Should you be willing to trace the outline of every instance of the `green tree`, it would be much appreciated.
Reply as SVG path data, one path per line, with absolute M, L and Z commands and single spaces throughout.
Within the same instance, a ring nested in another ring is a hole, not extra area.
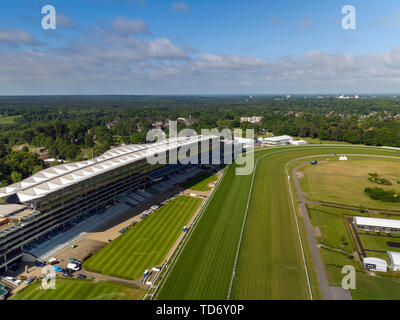
M 12 175 L 10 176 L 13 183 L 16 183 L 22 181 L 22 174 L 20 172 L 14 171 L 10 174 Z

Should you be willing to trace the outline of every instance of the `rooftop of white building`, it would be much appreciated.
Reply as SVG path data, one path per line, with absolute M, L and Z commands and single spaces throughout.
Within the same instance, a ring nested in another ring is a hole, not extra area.
M 115 168 L 124 166 L 156 154 L 194 143 L 212 138 L 218 138 L 215 136 L 204 136 L 201 135 L 197 136 L 171 138 L 159 142 L 144 144 L 138 144 L 126 145 L 114 148 L 95 158 L 89 160 L 64 164 L 48 168 L 43 170 L 20 182 L 1 188 L 0 189 L 0 198 L 6 198 L 16 193 L 21 203 L 40 198 L 65 187 L 104 173 Z
M 272 141 L 276 141 L 287 140 L 294 139 L 290 136 L 286 135 L 281 135 L 283 136 L 280 136 L 268 137 L 263 140 Z
M 355 216 L 355 223 L 358 225 L 374 227 L 391 228 L 396 228 L 400 229 L 400 220 L 388 219 L 373 218 L 365 217 L 361 217 L 357 216 L 356 218 Z

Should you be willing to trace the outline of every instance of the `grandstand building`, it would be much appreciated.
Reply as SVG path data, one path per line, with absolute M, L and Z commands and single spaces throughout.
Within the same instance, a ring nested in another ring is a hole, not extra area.
M 242 146 L 222 141 L 216 136 L 194 136 L 168 139 L 160 142 L 137 145 L 130 145 L 114 148 L 98 157 L 85 161 L 63 164 L 43 170 L 20 182 L 0 189 L 0 272 L 7 270 L 10 266 L 22 260 L 22 256 L 29 250 L 29 246 L 32 242 L 43 241 L 52 233 L 64 230 L 72 225 L 74 221 L 104 212 L 109 207 L 120 202 L 132 192 L 139 190 L 144 190 L 165 177 L 173 174 L 184 166 L 186 167 L 198 166 L 205 163 L 219 164 L 228 161 L 227 157 L 236 158 L 243 150 Z M 164 155 L 167 160 L 165 164 L 148 162 L 149 157 Z M 198 153 L 194 155 L 189 153 L 189 148 L 197 145 Z M 181 155 L 178 163 L 171 161 L 177 154 Z M 219 152 L 214 151 L 219 148 Z

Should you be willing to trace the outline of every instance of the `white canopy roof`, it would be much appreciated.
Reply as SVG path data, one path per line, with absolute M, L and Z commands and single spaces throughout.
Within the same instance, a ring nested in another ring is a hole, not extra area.
M 371 257 L 366 257 L 362 259 L 365 264 L 372 264 L 380 266 L 386 266 L 387 268 L 387 262 L 384 260 L 379 258 Z
M 204 136 L 200 135 L 198 136 L 171 138 L 159 142 L 139 145 L 127 145 L 111 149 L 100 156 L 86 161 L 68 163 L 45 169 L 22 181 L 6 187 L 0 188 L 0 198 L 9 196 L 16 193 L 21 203 L 42 197 L 72 184 L 85 180 L 108 171 L 157 154 L 163 152 L 184 146 L 188 146 L 201 141 L 212 139 L 220 139 L 216 136 Z
M 398 252 L 388 251 L 387 253 L 389 257 L 395 266 L 396 265 L 400 265 L 400 252 Z
M 271 141 L 274 142 L 283 140 L 287 140 L 294 139 L 290 136 L 286 135 L 284 135 L 280 136 L 268 137 L 263 140 L 267 141 Z
M 390 228 L 396 228 L 400 229 L 400 220 L 386 219 L 373 218 L 365 217 L 361 217 L 357 216 L 356 218 L 355 216 L 355 223 L 358 225 L 375 227 Z

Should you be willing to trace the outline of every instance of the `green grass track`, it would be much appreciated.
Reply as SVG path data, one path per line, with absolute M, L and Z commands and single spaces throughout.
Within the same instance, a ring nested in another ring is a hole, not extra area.
M 399 156 L 400 152 L 392 150 L 346 145 L 320 145 L 316 146 L 281 147 L 256 151 L 255 160 L 260 159 L 255 175 L 252 193 L 231 295 L 231 299 L 310 299 L 306 274 L 293 211 L 286 172 L 286 164 L 291 160 L 307 156 L 338 153 L 358 154 L 377 154 L 391 156 Z M 252 176 L 235 176 L 235 164 L 227 167 L 227 172 L 172 268 L 157 294 L 156 299 L 227 299 L 235 258 L 245 213 Z M 304 248 L 309 271 L 312 291 L 318 290 L 315 280 L 313 267 L 308 248 Z M 303 238 L 303 245 L 307 245 L 307 241 Z M 316 299 L 320 296 L 315 294 Z
M 168 276 L 166 281 L 157 295 L 157 299 L 226 299 L 239 238 L 251 181 L 248 176 L 235 176 L 234 165 L 228 167 L 224 177 L 202 215 L 180 255 L 172 271 Z

